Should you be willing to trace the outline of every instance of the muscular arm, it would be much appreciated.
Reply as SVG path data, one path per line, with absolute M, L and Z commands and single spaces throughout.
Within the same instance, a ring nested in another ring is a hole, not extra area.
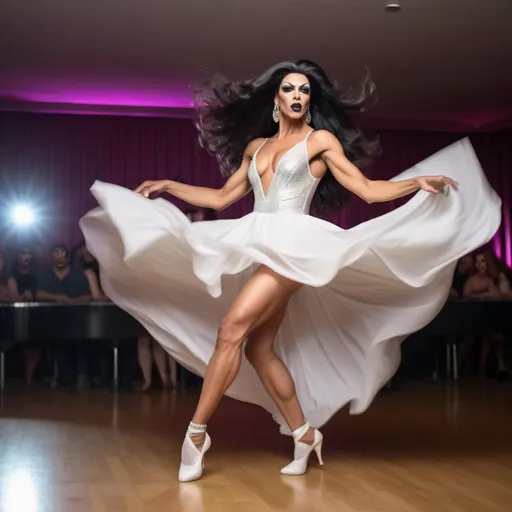
M 174 196 L 192 205 L 203 208 L 211 208 L 217 210 L 223 210 L 246 195 L 250 190 L 250 186 L 247 175 L 249 163 L 244 156 L 242 164 L 239 168 L 226 182 L 221 188 L 217 189 L 204 187 L 194 186 L 172 181 L 165 187 L 165 191 Z
M 147 197 L 153 192 L 164 191 L 192 205 L 203 208 L 209 208 L 217 210 L 223 210 L 246 195 L 251 189 L 248 177 L 248 171 L 252 156 L 257 148 L 261 143 L 262 139 L 257 139 L 249 144 L 244 152 L 242 162 L 239 168 L 226 182 L 222 187 L 217 189 L 205 187 L 201 187 L 189 185 L 170 180 L 164 180 L 164 182 L 145 182 L 135 190 Z
M 357 167 L 348 160 L 338 139 L 329 132 L 322 130 L 313 133 L 310 139 L 315 146 L 315 151 L 341 185 L 368 203 L 390 201 L 405 196 L 422 189 L 432 193 L 439 193 L 445 184 L 456 186 L 455 182 L 443 176 L 433 177 L 420 177 L 397 181 L 371 180 L 365 177 Z

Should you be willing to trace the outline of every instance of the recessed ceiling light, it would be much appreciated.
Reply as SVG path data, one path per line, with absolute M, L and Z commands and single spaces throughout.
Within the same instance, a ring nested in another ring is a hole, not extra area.
M 400 10 L 401 8 L 400 4 L 397 2 L 388 2 L 385 7 L 386 10 L 390 12 L 396 12 Z

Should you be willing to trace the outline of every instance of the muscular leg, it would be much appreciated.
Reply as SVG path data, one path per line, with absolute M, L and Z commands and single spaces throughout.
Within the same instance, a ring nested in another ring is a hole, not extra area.
M 246 357 L 256 370 L 265 388 L 272 398 L 292 431 L 304 425 L 306 421 L 296 393 L 294 382 L 287 368 L 274 351 L 274 341 L 285 314 L 288 300 L 281 306 L 268 321 L 255 329 L 251 334 L 245 348 Z M 314 431 L 310 428 L 300 441 L 310 444 L 314 442 Z
M 249 333 L 269 319 L 288 299 L 301 285 L 289 280 L 262 266 L 253 274 L 237 297 L 221 323 L 218 334 L 216 347 L 208 365 L 205 375 L 201 394 L 198 405 L 192 420 L 193 423 L 206 424 L 210 418 L 224 394 L 235 379 L 241 365 L 241 351 L 242 343 Z M 204 434 L 195 434 L 190 437 L 194 443 L 200 447 L 204 438 Z

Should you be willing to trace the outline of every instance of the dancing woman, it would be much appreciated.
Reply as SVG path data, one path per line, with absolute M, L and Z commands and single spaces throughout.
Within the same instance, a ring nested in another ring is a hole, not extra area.
M 274 415 L 284 431 L 291 431 L 295 444 L 294 460 L 280 471 L 289 475 L 304 474 L 312 450 L 321 458 L 322 435 L 318 428 L 348 401 L 356 412 L 362 412 L 399 364 L 398 342 L 433 318 L 447 298 L 456 258 L 493 236 L 499 223 L 499 200 L 487 184 L 467 142 L 392 181 L 371 181 L 358 168 L 371 161 L 379 149 L 378 141 L 366 137 L 351 121 L 351 115 L 363 110 L 375 91 L 369 78 L 358 89 L 340 96 L 321 67 L 309 61 L 278 63 L 253 80 L 235 83 L 216 77 L 197 94 L 197 126 L 202 147 L 217 157 L 221 170 L 230 177 L 220 189 L 197 187 L 169 180 L 146 181 L 133 192 L 103 183 L 94 184 L 93 192 L 101 206 L 81 221 L 91 251 L 99 259 L 110 298 L 137 318 L 182 363 L 205 375 L 202 392 L 183 444 L 179 481 L 191 481 L 202 477 L 204 457 L 211 444 L 206 426 L 224 394 L 262 405 Z M 399 209 L 347 231 L 309 215 L 310 206 L 322 212 L 341 206 L 350 192 L 368 203 L 389 201 L 424 190 Z M 197 207 L 223 210 L 253 190 L 255 211 L 240 219 L 189 224 L 176 208 L 162 199 L 147 201 L 153 194 L 167 193 Z M 160 309 L 163 295 L 135 285 L 151 279 L 144 262 L 166 258 L 172 260 L 154 279 L 160 289 L 168 288 L 167 310 Z M 465 159 L 465 194 L 447 192 L 458 187 L 456 180 L 430 172 L 440 164 L 457 177 L 460 158 Z M 196 315 L 197 333 L 184 333 L 178 325 L 182 314 Z M 214 313 L 183 313 L 192 307 L 192 295 L 208 304 Z M 475 232 L 465 210 L 485 211 L 488 215 Z M 123 287 L 118 273 L 132 270 L 133 288 Z M 399 270 L 404 258 L 415 259 L 424 251 L 424 262 Z M 270 405 L 253 379 L 254 370 L 274 404 Z M 392 318 L 409 302 L 410 306 L 405 319 Z M 115 256 L 100 247 L 110 243 Z M 170 298 L 173 288 L 179 297 Z

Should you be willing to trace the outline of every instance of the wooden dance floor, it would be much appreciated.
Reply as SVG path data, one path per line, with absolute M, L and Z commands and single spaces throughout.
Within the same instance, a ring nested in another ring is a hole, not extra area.
M 45 388 L 7 387 L 6 394 L 0 398 L 0 511 L 5 512 L 182 512 L 261 512 L 265 511 L 324 512 L 510 512 L 512 505 L 512 386 L 490 382 L 461 385 L 457 388 L 406 382 L 398 391 L 382 393 L 365 415 L 350 418 L 343 412 L 324 428 L 324 467 L 313 465 L 307 475 L 300 477 L 282 477 L 278 471 L 292 456 L 292 440 L 279 434 L 275 424 L 264 411 L 252 406 L 226 399 L 211 425 L 212 447 L 206 459 L 206 471 L 203 479 L 195 483 L 178 484 L 177 473 L 182 437 L 196 400 L 196 394 L 191 392 L 154 392 L 148 395 L 127 394 L 116 396 L 105 391 L 79 391 L 75 395 Z

